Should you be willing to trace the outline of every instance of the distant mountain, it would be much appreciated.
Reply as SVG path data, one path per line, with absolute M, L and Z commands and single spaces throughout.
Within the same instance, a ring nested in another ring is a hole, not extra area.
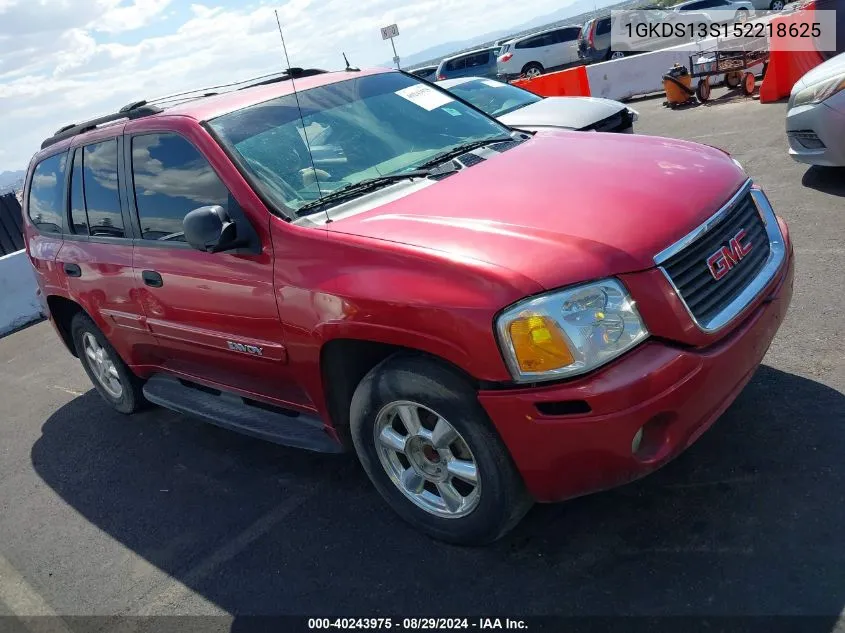
M 438 63 L 440 59 L 469 49 L 491 45 L 498 40 L 518 36 L 545 27 L 551 27 L 561 23 L 581 25 L 596 13 L 603 13 L 610 7 L 639 3 L 641 0 L 591 0 L 577 0 L 577 1 L 551 13 L 535 17 L 510 29 L 494 31 L 465 40 L 439 44 L 401 58 L 402 68 L 409 68 Z M 392 62 L 383 62 L 383 66 L 391 66 Z
M 17 184 L 25 178 L 25 170 L 20 170 L 18 171 L 8 171 L 0 172 L 0 189 L 5 189 Z

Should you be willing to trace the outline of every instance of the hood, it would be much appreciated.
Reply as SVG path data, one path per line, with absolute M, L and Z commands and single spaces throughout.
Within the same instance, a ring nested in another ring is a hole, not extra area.
M 792 95 L 804 88 L 836 76 L 845 75 L 845 53 L 836 56 L 817 66 L 802 76 L 792 89 Z
M 549 97 L 499 117 L 500 122 L 512 127 L 557 127 L 578 130 L 592 125 L 617 113 L 625 108 L 624 104 L 609 99 L 586 97 Z
M 451 259 L 470 258 L 502 266 L 530 278 L 546 288 L 654 267 L 653 256 L 688 233 L 718 210 L 746 180 L 745 174 L 720 150 L 684 141 L 637 135 L 599 134 L 550 130 L 537 133 L 533 138 L 444 179 L 374 207 L 341 217 L 326 226 L 327 230 L 418 246 L 447 253 Z

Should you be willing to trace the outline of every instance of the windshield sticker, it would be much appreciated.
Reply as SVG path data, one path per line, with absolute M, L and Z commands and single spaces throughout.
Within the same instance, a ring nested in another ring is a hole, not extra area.
M 461 116 L 461 114 L 459 111 L 452 108 L 443 108 L 443 112 L 444 111 L 454 117 Z
M 497 88 L 505 87 L 505 84 L 502 83 L 497 81 L 491 80 L 482 80 L 481 83 L 490 87 Z
M 445 94 L 427 86 L 421 85 L 415 85 L 397 91 L 394 93 L 403 98 L 428 111 L 430 111 L 453 101 L 454 99 Z

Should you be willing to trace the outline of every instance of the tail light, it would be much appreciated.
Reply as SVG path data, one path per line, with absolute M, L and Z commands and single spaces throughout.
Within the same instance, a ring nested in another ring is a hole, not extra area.
M 588 37 L 588 44 L 590 48 L 594 48 L 594 37 L 596 28 L 598 21 L 594 21 L 589 30 Z
M 507 53 L 499 57 L 497 61 L 502 63 L 506 63 L 507 62 L 513 57 L 513 53 Z
M 442 81 L 446 79 L 446 76 L 442 74 L 438 74 L 437 76 L 436 74 L 436 81 Z

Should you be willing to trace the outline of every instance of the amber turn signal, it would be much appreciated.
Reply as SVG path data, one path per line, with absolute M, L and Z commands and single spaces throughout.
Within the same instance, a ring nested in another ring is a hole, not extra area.
M 557 324 L 551 318 L 540 315 L 525 314 L 518 317 L 509 324 L 509 332 L 515 355 L 521 371 L 526 372 L 540 372 L 552 370 L 567 366 L 574 361 L 574 357 L 564 337 Z

